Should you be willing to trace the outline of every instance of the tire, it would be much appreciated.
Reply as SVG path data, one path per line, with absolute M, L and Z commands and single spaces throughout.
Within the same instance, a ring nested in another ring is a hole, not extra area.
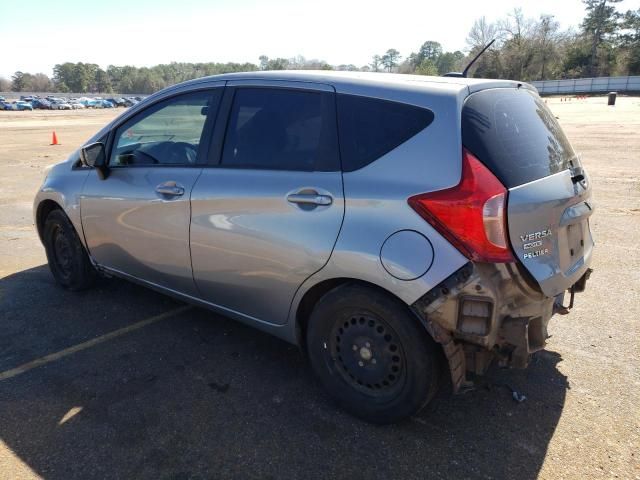
M 330 291 L 317 303 L 310 317 L 307 332 L 307 349 L 312 367 L 329 393 L 342 408 L 355 416 L 370 422 L 380 424 L 395 423 L 417 413 L 431 400 L 437 391 L 440 368 L 437 346 L 425 330 L 400 301 L 378 290 L 356 284 L 347 284 Z
M 43 239 L 49 266 L 54 278 L 62 287 L 74 291 L 86 289 L 93 285 L 97 274 L 71 222 L 62 210 L 54 210 L 46 217 L 43 233 Z

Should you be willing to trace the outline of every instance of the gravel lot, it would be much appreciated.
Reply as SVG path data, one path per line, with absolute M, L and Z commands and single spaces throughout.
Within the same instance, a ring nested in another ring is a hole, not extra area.
M 607 107 L 605 97 L 578 100 L 547 99 L 586 166 L 594 184 L 597 211 L 591 222 L 597 245 L 593 277 L 570 315 L 553 318 L 547 350 L 538 354 L 527 371 L 492 369 L 474 391 L 453 398 L 444 393 L 416 418 L 396 426 L 376 427 L 355 420 L 335 408 L 313 377 L 307 363 L 295 347 L 226 319 L 119 280 L 104 281 L 95 289 L 75 295 L 55 286 L 32 222 L 31 203 L 47 166 L 63 159 L 119 111 L 73 111 L 0 112 L 0 432 L 0 479 L 148 478 L 153 479 L 258 478 L 548 478 L 640 478 L 640 264 L 637 241 L 640 236 L 640 98 L 619 97 L 616 107 Z M 11 369 L 59 351 L 59 357 L 22 373 Z M 527 396 L 525 403 L 514 403 L 508 385 Z M 93 345 L 82 343 L 115 331 L 120 333 Z M 48 146 L 54 129 L 63 145 Z

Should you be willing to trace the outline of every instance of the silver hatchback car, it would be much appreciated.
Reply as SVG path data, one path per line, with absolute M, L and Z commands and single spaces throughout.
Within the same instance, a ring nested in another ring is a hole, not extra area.
M 377 424 L 393 422 L 415 413 L 431 399 L 442 381 L 449 378 L 455 392 L 467 384 L 467 372 L 482 374 L 493 360 L 509 366 L 525 367 L 532 352 L 544 348 L 549 320 L 554 313 L 567 313 L 589 277 L 593 242 L 588 222 L 593 209 L 588 178 L 558 123 L 532 86 L 513 81 L 336 72 L 256 72 L 209 77 L 179 84 L 152 95 L 111 122 L 68 159 L 51 170 L 34 201 L 35 222 L 55 280 L 72 291 L 89 287 L 98 274 L 122 277 L 229 316 L 303 347 L 323 385 L 344 409 Z

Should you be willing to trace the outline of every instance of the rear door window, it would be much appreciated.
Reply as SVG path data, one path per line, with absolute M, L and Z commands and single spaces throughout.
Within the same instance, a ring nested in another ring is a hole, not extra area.
M 309 171 L 339 171 L 339 159 L 337 145 L 337 132 L 333 94 L 319 91 L 269 88 L 238 88 L 235 93 L 226 132 L 221 164 L 224 167 L 278 170 Z
M 555 117 L 536 93 L 528 89 L 500 88 L 481 91 L 468 97 L 462 111 L 462 136 L 464 146 L 485 164 L 507 188 L 518 186 L 562 171 L 577 165 L 578 161 L 572 148 Z
M 359 169 L 371 163 L 409 139 L 430 125 L 434 118 L 433 112 L 427 109 L 401 103 L 345 94 L 339 94 L 337 101 L 337 107 L 342 169 L 347 172 Z

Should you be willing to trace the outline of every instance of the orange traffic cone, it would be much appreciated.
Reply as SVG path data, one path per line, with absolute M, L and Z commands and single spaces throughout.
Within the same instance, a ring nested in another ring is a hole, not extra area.
M 52 141 L 51 145 L 59 145 L 59 144 L 56 133 L 54 130 L 52 136 Z

